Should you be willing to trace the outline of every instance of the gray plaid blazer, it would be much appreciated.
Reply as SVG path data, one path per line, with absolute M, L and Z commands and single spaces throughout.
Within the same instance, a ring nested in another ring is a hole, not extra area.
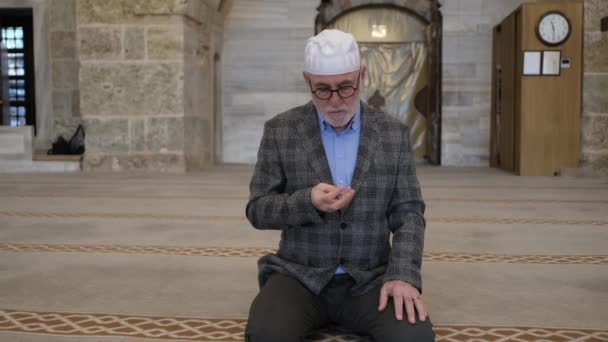
M 247 218 L 255 228 L 282 230 L 278 253 L 265 255 L 258 261 L 260 288 L 273 272 L 280 272 L 296 278 L 315 294 L 319 294 L 333 276 L 339 264 L 357 281 L 350 294 L 361 295 L 384 281 L 399 280 L 407 282 L 421 290 L 421 270 L 425 224 L 424 207 L 406 126 L 384 113 L 375 111 L 362 102 L 360 140 L 352 184 L 356 195 L 348 207 L 336 213 L 321 213 L 312 206 L 310 189 L 321 182 L 333 184 L 331 175 L 321 138 L 316 111 L 313 102 L 287 111 L 266 122 L 255 169 L 250 185 L 250 196 L 246 209 Z M 390 239 L 391 231 L 393 236 L 391 249 Z

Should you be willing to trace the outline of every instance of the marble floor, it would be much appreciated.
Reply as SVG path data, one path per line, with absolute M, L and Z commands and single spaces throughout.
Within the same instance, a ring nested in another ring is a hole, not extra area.
M 277 247 L 278 232 L 251 229 L 244 216 L 251 166 L 226 165 L 201 173 L 181 175 L 127 174 L 12 174 L 0 176 L 0 341 L 242 341 L 248 306 L 257 292 L 256 259 Z M 418 172 L 427 206 L 427 227 L 423 273 L 425 299 L 434 322 L 438 341 L 608 341 L 608 178 L 520 178 L 494 169 L 420 167 Z M 356 341 L 360 339 L 347 334 L 337 337 L 331 332 L 321 332 L 313 339 L 328 341 Z

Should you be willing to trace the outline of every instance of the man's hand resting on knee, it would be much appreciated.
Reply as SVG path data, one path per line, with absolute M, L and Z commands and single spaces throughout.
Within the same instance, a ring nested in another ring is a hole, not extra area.
M 419 291 L 413 286 L 405 282 L 397 280 L 394 280 L 385 282 L 381 289 L 378 310 L 382 311 L 387 307 L 389 295 L 393 298 L 396 320 L 403 320 L 403 308 L 405 307 L 409 323 L 416 324 L 416 319 L 415 315 L 417 311 L 418 313 L 420 321 L 425 321 L 427 316 L 427 312 L 424 305 Z
M 325 183 L 321 183 L 312 188 L 311 195 L 311 200 L 314 207 L 318 210 L 325 212 L 334 212 L 348 206 L 352 200 L 355 194 L 355 192 L 350 186 L 345 188 L 342 186 L 335 186 Z

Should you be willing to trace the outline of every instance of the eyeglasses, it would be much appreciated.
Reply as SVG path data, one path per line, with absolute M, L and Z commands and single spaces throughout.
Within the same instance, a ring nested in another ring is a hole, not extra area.
M 354 86 L 341 86 L 336 89 L 332 89 L 327 87 L 321 87 L 314 90 L 312 89 L 312 85 L 310 79 L 308 79 L 309 85 L 312 93 L 318 98 L 322 100 L 330 99 L 334 92 L 337 93 L 340 98 L 348 98 L 353 96 L 358 88 L 358 85 L 360 80 L 359 76 L 360 72 L 357 77 L 357 84 Z

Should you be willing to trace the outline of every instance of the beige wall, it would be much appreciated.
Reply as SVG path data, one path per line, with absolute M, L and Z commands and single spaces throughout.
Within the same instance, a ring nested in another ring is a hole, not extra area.
M 259 1 L 245 0 L 235 2 L 227 18 L 224 37 L 223 80 L 224 85 L 223 152 L 223 161 L 231 163 L 255 163 L 257 151 L 264 122 L 280 112 L 308 101 L 309 97 L 306 86 L 302 79 L 303 59 L 302 55 L 306 41 L 314 32 L 313 25 L 318 1 L 284 0 L 269 0 Z

